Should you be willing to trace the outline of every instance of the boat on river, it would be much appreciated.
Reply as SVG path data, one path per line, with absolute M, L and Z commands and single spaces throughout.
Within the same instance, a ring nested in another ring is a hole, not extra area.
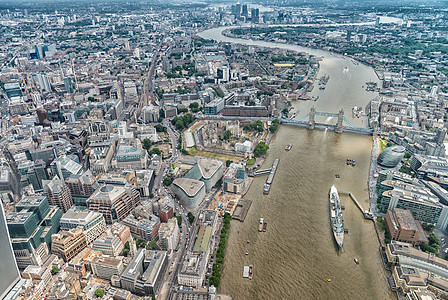
M 287 144 L 289 145 L 285 146 L 285 150 L 287 150 L 287 151 L 291 150 L 292 146 L 292 144 Z
M 344 227 L 343 214 L 340 199 L 336 187 L 333 185 L 330 190 L 329 195 L 330 223 L 333 235 L 339 250 L 343 247 L 344 237 Z
M 244 266 L 243 269 L 243 278 L 248 278 L 249 276 L 249 266 Z
M 249 265 L 249 273 L 248 278 L 251 279 L 253 278 L 253 265 Z
M 259 223 L 258 231 L 261 232 L 263 231 L 264 222 L 263 218 L 260 218 Z

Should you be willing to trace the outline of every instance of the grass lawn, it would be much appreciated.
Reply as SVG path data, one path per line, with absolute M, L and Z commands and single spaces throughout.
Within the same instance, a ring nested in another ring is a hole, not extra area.
M 386 141 L 385 143 L 382 139 L 379 139 L 380 143 L 379 147 L 380 145 L 380 150 L 382 151 L 386 149 L 387 147 Z
M 256 160 L 252 158 L 253 159 L 248 159 L 246 163 L 246 164 L 248 167 L 254 165 L 254 164 Z
M 203 151 L 199 151 L 194 148 L 190 148 L 188 149 L 187 149 L 190 155 L 197 156 L 199 156 L 211 158 L 223 160 L 223 161 L 230 160 L 234 162 L 238 162 L 239 160 L 244 159 L 241 157 L 223 154 L 216 153 Z

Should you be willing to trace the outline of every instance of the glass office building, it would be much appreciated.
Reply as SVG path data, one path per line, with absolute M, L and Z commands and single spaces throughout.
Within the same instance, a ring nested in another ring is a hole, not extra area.
M 0 251 L 1 255 L 0 264 L 0 299 L 3 299 L 14 285 L 19 281 L 20 277 L 19 271 L 16 262 L 11 243 L 3 207 L 0 201 Z

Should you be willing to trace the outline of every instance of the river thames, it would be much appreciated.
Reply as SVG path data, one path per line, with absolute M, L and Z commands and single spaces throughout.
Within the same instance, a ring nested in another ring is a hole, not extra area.
M 365 209 L 369 209 L 368 188 L 367 184 L 372 142 L 372 137 L 345 133 L 339 134 L 330 131 L 308 130 L 290 126 L 281 126 L 272 141 L 263 167 L 270 167 L 275 158 L 281 159 L 269 196 L 262 193 L 265 176 L 256 178 L 245 198 L 254 201 L 244 222 L 232 221 L 220 287 L 220 292 L 232 294 L 236 300 L 255 299 L 395 299 L 395 295 L 389 289 L 387 278 L 378 249 L 379 245 L 372 222 L 363 219 L 361 213 L 348 197 L 340 197 L 345 208 L 344 215 L 345 225 L 349 232 L 344 239 L 344 252 L 338 253 L 330 227 L 328 201 L 328 191 L 333 183 L 340 190 L 352 192 Z M 330 75 L 326 90 L 315 89 L 310 95 L 320 97 L 316 102 L 295 101 L 293 105 L 299 116 L 307 114 L 311 106 L 315 106 L 317 111 L 336 112 L 343 108 L 348 119 L 357 125 L 365 126 L 365 118 L 353 119 L 350 112 L 353 106 L 364 106 L 377 95 L 361 88 L 369 81 L 379 82 L 371 67 L 355 63 L 350 59 L 323 51 L 305 48 L 299 46 L 238 39 L 225 37 L 221 34 L 222 28 L 216 28 L 199 33 L 201 37 L 220 41 L 301 51 L 324 57 L 318 76 Z M 254 279 L 250 280 L 242 278 L 243 265 L 254 265 Z M 268 224 L 266 233 L 258 233 L 258 221 L 262 216 Z M 316 122 L 336 123 L 336 119 L 321 117 Z M 356 167 L 346 166 L 346 158 L 356 159 Z M 288 143 L 294 145 L 290 151 L 283 150 Z M 355 257 L 361 262 L 358 266 L 354 262 Z

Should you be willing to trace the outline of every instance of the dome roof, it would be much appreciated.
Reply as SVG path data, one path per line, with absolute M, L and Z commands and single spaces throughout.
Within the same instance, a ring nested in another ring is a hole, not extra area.
M 385 167 L 391 168 L 395 167 L 399 164 L 403 157 L 405 152 L 405 147 L 396 145 L 397 146 L 392 146 L 388 148 L 381 152 L 377 159 L 378 164 Z

